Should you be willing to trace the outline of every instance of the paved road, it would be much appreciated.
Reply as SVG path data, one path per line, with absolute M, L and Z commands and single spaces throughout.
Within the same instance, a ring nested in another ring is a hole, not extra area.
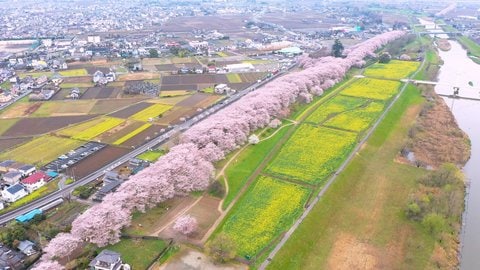
M 263 81 L 258 82 L 246 89 L 238 92 L 232 95 L 220 103 L 213 105 L 201 112 L 185 121 L 181 124 L 175 126 L 171 129 L 161 134 L 157 137 L 105 166 L 83 178 L 76 181 L 70 185 L 31 202 L 28 204 L 4 214 L 0 216 L 0 224 L 4 224 L 14 219 L 19 216 L 37 208 L 43 207 L 49 204 L 65 197 L 75 189 L 76 187 L 87 184 L 101 177 L 106 171 L 110 170 L 148 150 L 164 143 L 173 135 L 179 132 L 185 131 L 193 125 L 201 121 L 210 115 L 220 110 L 238 100 L 245 95 L 272 80 L 288 72 L 296 66 L 296 64 L 292 64 L 288 69 L 277 74 Z
M 392 107 L 403 93 L 408 85 L 408 83 L 404 84 L 399 93 L 389 105 L 379 118 L 369 130 L 364 138 L 359 142 L 355 148 L 331 178 L 327 181 L 326 185 L 322 188 L 313 201 L 282 238 L 281 240 L 275 247 L 271 252 L 265 261 L 260 265 L 259 270 L 265 270 L 271 261 L 278 252 L 284 245 L 314 207 L 323 196 L 331 185 L 336 179 L 339 174 L 343 171 L 360 149 L 366 141 L 370 138 L 371 134 L 375 131 L 377 127 L 385 117 Z M 423 60 L 422 64 L 414 74 L 409 77 L 413 77 L 423 68 L 425 64 L 425 60 Z

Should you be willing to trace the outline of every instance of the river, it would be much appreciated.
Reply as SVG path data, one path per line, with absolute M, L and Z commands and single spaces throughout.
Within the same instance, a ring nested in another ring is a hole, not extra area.
M 477 257 L 480 249 L 480 101 L 458 99 L 444 98 L 456 119 L 461 129 L 468 134 L 471 141 L 471 157 L 463 169 L 468 183 L 467 193 L 465 199 L 466 205 L 463 220 L 461 236 L 461 253 L 460 268 L 465 270 L 480 269 L 480 261 Z M 439 94 L 452 94 L 454 86 L 459 88 L 459 96 L 475 98 L 480 98 L 480 66 L 472 61 L 467 55 L 467 53 L 457 41 L 450 40 L 452 47 L 450 51 L 443 51 L 439 50 L 439 54 L 444 63 L 441 67 L 437 80 L 440 83 L 435 87 L 435 91 Z M 433 24 L 424 20 L 420 20 L 420 23 L 425 24 L 427 29 L 433 29 Z

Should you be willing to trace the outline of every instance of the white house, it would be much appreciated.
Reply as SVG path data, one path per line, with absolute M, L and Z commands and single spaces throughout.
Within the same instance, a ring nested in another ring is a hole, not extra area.
M 14 185 L 4 189 L 1 193 L 4 200 L 10 202 L 14 202 L 28 195 L 28 194 L 24 187 L 20 184 L 16 184 Z
M 225 69 L 229 71 L 227 72 L 247 72 L 254 71 L 255 68 L 254 67 L 251 63 L 241 63 L 239 64 L 230 64 L 225 66 Z
M 22 180 L 21 182 L 25 187 L 28 191 L 30 193 L 39 188 L 43 186 L 50 178 L 50 177 L 43 172 L 39 171 Z
M 89 263 L 90 269 L 99 270 L 120 270 L 122 266 L 122 262 L 120 254 L 116 252 L 108 250 L 102 250 L 100 254 L 99 254 Z
M 215 86 L 214 91 L 217 94 L 224 94 L 229 89 L 227 85 L 225 84 L 219 84 Z
M 25 165 L 20 167 L 19 166 L 18 171 L 23 174 L 21 175 L 24 177 L 28 176 L 32 174 L 36 171 L 36 167 L 32 165 Z
M 17 171 L 12 171 L 5 173 L 3 176 L 3 180 L 6 184 L 13 185 L 19 182 L 22 177 L 22 173 Z

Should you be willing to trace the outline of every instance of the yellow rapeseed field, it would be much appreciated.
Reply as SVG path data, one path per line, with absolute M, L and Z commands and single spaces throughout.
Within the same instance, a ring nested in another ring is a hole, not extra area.
M 365 98 L 381 100 L 387 100 L 393 97 L 398 91 L 401 83 L 396 81 L 384 80 L 367 78 L 363 78 L 357 80 L 350 85 L 346 88 L 340 93 L 342 95 Z
M 409 61 L 392 60 L 388 63 L 384 64 L 380 63 L 376 63 L 372 65 L 365 70 L 364 75 L 368 77 L 382 78 L 395 79 L 401 79 L 406 78 L 418 68 L 420 64 L 419 62 Z

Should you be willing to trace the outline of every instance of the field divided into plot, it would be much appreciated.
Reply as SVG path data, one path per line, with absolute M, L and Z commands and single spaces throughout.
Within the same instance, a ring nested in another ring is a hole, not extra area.
M 301 213 L 304 205 L 311 191 L 307 188 L 291 183 L 264 176 L 260 176 L 243 197 L 235 206 L 226 218 L 220 230 L 231 237 L 237 248 L 238 255 L 242 256 L 254 256 L 267 246 L 276 237 L 283 231 L 286 230 Z
M 121 124 L 125 120 L 111 117 L 102 117 L 86 122 L 82 123 L 78 125 L 61 130 L 57 133 L 60 135 L 72 137 L 72 138 L 82 140 L 90 140 L 115 127 Z
M 342 91 L 341 95 L 356 97 L 386 101 L 390 99 L 397 94 L 401 83 L 397 81 L 393 81 L 376 79 L 367 78 L 363 78 L 355 81 Z
M 345 159 L 348 154 L 353 148 L 357 141 L 357 133 L 343 131 L 324 127 L 316 127 L 312 125 L 302 124 L 289 139 L 269 165 L 266 170 L 266 172 L 275 176 L 301 181 L 313 184 L 318 184 L 323 181 L 336 170 Z
M 154 118 L 158 117 L 172 108 L 174 106 L 162 104 L 153 104 L 147 108 L 131 116 L 131 119 L 141 121 L 148 121 L 150 118 Z
M 370 102 L 364 106 L 342 113 L 334 117 L 329 119 L 323 123 L 324 126 L 342 129 L 356 132 L 360 132 L 368 128 L 381 113 L 384 109 L 385 105 L 380 102 Z
M 0 154 L 0 159 L 11 159 L 20 162 L 31 164 L 35 164 L 39 166 L 46 164 L 61 155 L 80 146 L 83 142 L 76 140 L 46 135 L 34 139 L 11 150 Z
M 151 126 L 151 124 L 147 123 L 144 124 L 133 131 L 120 138 L 114 142 L 112 143 L 115 145 L 119 145 L 123 143 L 137 135 Z
M 406 78 L 418 68 L 420 64 L 419 62 L 407 61 L 391 60 L 389 63 L 385 64 L 380 63 L 376 63 L 370 66 L 364 71 L 364 75 L 368 77 L 382 78 L 391 79 L 401 79 Z

